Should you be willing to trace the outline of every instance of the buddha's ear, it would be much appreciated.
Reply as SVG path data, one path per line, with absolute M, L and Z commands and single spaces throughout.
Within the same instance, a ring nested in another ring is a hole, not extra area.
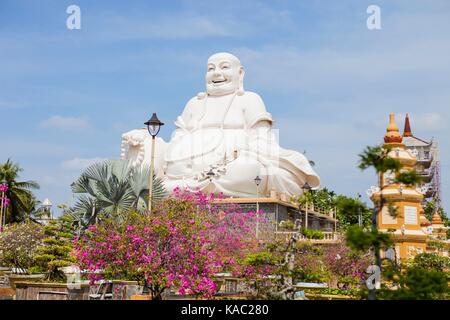
M 244 90 L 243 81 L 245 73 L 245 71 L 243 67 L 241 66 L 239 69 L 239 87 L 237 91 L 237 95 L 241 96 L 244 95 L 245 91 Z

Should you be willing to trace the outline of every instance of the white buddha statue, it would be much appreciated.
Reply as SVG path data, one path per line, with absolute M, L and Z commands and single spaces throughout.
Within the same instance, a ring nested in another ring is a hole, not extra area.
M 155 168 L 157 176 L 163 179 L 166 189 L 170 191 L 177 187 L 208 192 L 222 192 L 225 196 L 242 197 L 254 197 L 256 192 L 255 177 L 259 176 L 262 180 L 259 187 L 259 196 L 268 196 L 271 190 L 290 195 L 301 194 L 303 185 L 307 182 L 312 188 L 317 188 L 321 181 L 304 155 L 295 151 L 283 149 L 279 146 L 272 128 L 272 115 L 266 111 L 264 103 L 258 94 L 244 90 L 243 86 L 244 70 L 238 58 L 228 53 L 218 53 L 211 56 L 208 60 L 206 78 L 206 93 L 201 93 L 191 99 L 175 122 L 176 128 L 168 144 L 158 137 L 156 144 Z M 122 158 L 131 160 L 134 166 L 150 164 L 150 146 L 151 138 L 144 128 L 125 133 L 122 137 Z

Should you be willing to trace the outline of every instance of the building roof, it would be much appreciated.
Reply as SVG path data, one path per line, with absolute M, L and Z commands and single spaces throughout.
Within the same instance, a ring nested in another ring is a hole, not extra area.
M 407 113 L 405 117 L 405 122 L 403 136 L 403 143 L 408 147 L 426 147 L 431 145 L 431 143 L 421 139 L 414 136 L 411 129 L 410 121 L 408 113 Z
M 403 138 L 403 143 L 404 143 L 406 147 L 427 147 L 431 145 L 432 144 L 414 136 L 408 136 Z

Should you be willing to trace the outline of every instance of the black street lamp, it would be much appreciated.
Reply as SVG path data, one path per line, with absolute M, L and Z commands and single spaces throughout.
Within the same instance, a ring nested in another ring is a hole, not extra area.
M 259 176 L 256 176 L 254 180 L 254 181 L 256 185 L 256 212 L 257 216 L 256 231 L 256 237 L 259 238 L 259 216 L 258 218 L 259 210 L 259 186 L 262 180 Z
M 259 186 L 262 180 L 258 175 L 254 180 L 256 185 Z
M 212 170 L 211 168 L 206 174 L 206 175 L 209 179 L 210 183 L 212 183 L 212 179 L 214 178 L 215 174 Z
M 155 112 L 152 116 L 147 122 L 143 123 L 147 126 L 148 131 L 154 140 L 155 136 L 156 137 L 160 130 L 161 126 L 165 125 L 158 119 L 158 118 Z
M 152 137 L 151 158 L 150 170 L 149 181 L 149 192 L 148 209 L 151 214 L 152 207 L 153 187 L 154 164 L 155 140 L 155 138 L 164 124 L 158 118 L 155 112 L 152 116 L 147 122 L 143 123 L 147 126 L 147 129 L 149 133 Z
M 362 227 L 362 215 L 360 203 L 361 203 L 361 197 L 362 197 L 360 193 L 358 193 L 358 202 L 359 200 L 358 207 L 358 223 L 359 227 Z
M 1 187 L 0 202 L 0 232 L 4 231 L 3 230 L 3 227 L 6 223 L 6 208 L 5 204 L 7 185 L 7 181 L 3 179 L 0 183 Z

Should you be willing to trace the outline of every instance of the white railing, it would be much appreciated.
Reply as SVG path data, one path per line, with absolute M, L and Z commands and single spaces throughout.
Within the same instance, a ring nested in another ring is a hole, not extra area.
M 313 203 L 308 204 L 300 205 L 300 209 L 306 211 L 307 211 L 310 213 L 316 213 L 328 216 L 331 218 L 334 218 L 336 209 L 335 208 L 331 209 L 324 209 L 320 207 L 316 206 L 315 207 Z
M 295 236 L 296 234 L 299 241 L 323 242 L 332 242 L 339 241 L 339 234 L 334 232 L 322 232 L 323 236 L 324 235 L 323 239 L 310 239 L 305 236 L 302 234 L 297 235 L 297 233 L 298 232 L 290 231 L 276 231 L 275 233 L 275 237 L 279 239 L 285 239 L 286 241 L 290 239 L 294 236 Z

